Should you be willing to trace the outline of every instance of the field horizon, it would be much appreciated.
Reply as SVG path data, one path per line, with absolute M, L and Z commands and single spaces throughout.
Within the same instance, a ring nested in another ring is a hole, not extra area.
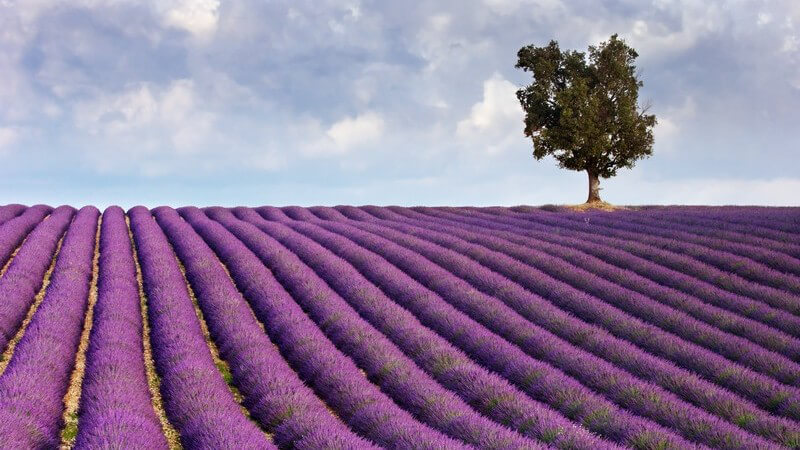
M 615 211 L 572 211 L 569 205 L 490 207 L 313 206 L 107 208 L 10 204 L 0 207 L 0 430 L 4 447 L 89 448 L 119 445 L 141 448 L 772 448 L 800 448 L 800 207 L 638 205 Z

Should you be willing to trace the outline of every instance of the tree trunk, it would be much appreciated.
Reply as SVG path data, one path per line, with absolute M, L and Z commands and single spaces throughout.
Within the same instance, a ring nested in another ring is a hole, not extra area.
M 597 202 L 601 201 L 599 194 L 600 189 L 599 184 L 599 179 L 597 175 L 591 170 L 587 170 L 589 182 L 589 191 L 588 196 L 587 203 Z

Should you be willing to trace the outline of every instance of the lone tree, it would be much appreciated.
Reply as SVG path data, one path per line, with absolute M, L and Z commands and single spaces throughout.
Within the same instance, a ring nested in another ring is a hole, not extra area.
M 589 192 L 587 203 L 600 201 L 599 190 L 599 178 L 613 177 L 619 168 L 632 168 L 636 161 L 651 155 L 654 140 L 652 130 L 657 122 L 655 116 L 646 114 L 649 105 L 642 108 L 638 106 L 638 90 L 643 84 L 635 72 L 634 62 L 639 54 L 615 34 L 608 41 L 588 48 L 588 60 L 585 53 L 574 51 L 561 51 L 556 41 L 550 41 L 549 45 L 541 47 L 530 45 L 519 49 L 516 67 L 532 73 L 533 83 L 517 91 L 517 96 L 526 114 L 524 133 L 533 140 L 533 156 L 538 160 L 552 154 L 562 168 L 587 172 L 589 180 Z

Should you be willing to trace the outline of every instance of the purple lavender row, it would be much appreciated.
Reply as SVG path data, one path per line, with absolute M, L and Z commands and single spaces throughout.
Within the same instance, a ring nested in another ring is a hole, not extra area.
M 679 225 L 680 230 L 721 239 L 754 244 L 758 246 L 767 245 L 780 251 L 784 250 L 783 246 L 792 242 L 797 237 L 793 234 L 763 227 L 757 224 L 732 222 L 717 216 L 700 215 L 683 213 L 679 210 L 671 210 L 667 211 L 649 210 L 640 211 L 634 210 L 623 210 L 611 213 L 627 220 L 665 221 L 672 230 L 672 225 Z M 753 217 L 753 212 L 739 214 L 743 217 Z
M 783 284 L 795 287 L 795 292 L 800 292 L 800 281 L 797 277 L 800 272 L 800 261 L 781 252 L 736 241 L 723 240 L 715 237 L 699 236 L 680 229 L 680 225 L 637 215 L 612 214 L 600 212 L 584 214 L 571 213 L 563 215 L 575 221 L 584 221 L 588 219 L 591 224 L 601 224 L 615 229 L 647 236 L 642 242 L 651 242 L 663 248 L 691 255 L 701 260 L 709 262 L 730 271 L 734 271 L 753 280 L 779 287 Z
M 0 269 L 6 264 L 13 253 L 22 243 L 26 237 L 45 217 L 53 211 L 51 207 L 43 205 L 37 205 L 27 209 L 23 214 L 6 222 L 0 226 Z
M 756 225 L 747 225 L 713 220 L 700 217 L 685 216 L 677 214 L 648 214 L 647 212 L 625 211 L 619 215 L 627 220 L 644 220 L 650 223 L 654 222 L 658 225 L 666 224 L 670 229 L 690 233 L 704 237 L 718 239 L 724 242 L 734 242 L 778 252 L 792 257 L 796 260 L 800 255 L 800 245 L 796 244 L 797 236 L 789 233 L 765 229 Z
M 727 241 L 748 243 L 759 247 L 764 247 L 784 253 L 796 258 L 800 258 L 800 245 L 796 244 L 798 236 L 783 232 L 765 229 L 755 225 L 750 225 L 727 222 L 722 222 L 702 217 L 685 216 L 676 214 L 650 214 L 641 211 L 619 212 L 619 214 L 632 218 L 643 217 L 669 223 L 670 227 L 697 234 L 719 238 Z
M 438 246 L 387 228 L 389 224 L 375 224 L 352 222 L 354 226 L 383 237 L 424 256 L 440 266 L 424 265 L 424 272 L 407 259 L 398 257 L 392 261 L 409 273 L 414 273 L 419 281 L 497 332 L 507 334 L 514 331 L 501 331 L 506 327 L 514 328 L 527 326 L 528 332 L 515 340 L 523 339 L 525 350 L 534 357 L 547 361 L 591 388 L 631 411 L 679 431 L 687 438 L 714 445 L 726 440 L 723 435 L 728 432 L 742 442 L 756 438 L 730 425 L 652 384 L 641 381 L 623 370 L 630 370 L 639 377 L 649 376 L 652 383 L 662 382 L 687 400 L 709 410 L 713 414 L 739 417 L 746 412 L 749 423 L 743 424 L 753 431 L 780 442 L 790 440 L 798 426 L 788 420 L 772 417 L 751 404 L 688 373 L 647 354 L 629 343 L 613 337 L 605 330 L 582 322 L 499 275 L 462 256 Z M 461 280 L 448 278 L 447 271 L 468 281 L 489 295 L 482 294 Z M 697 432 L 704 429 L 699 423 L 706 423 L 713 431 Z M 441 279 L 448 279 L 449 287 Z
M 479 212 L 469 213 L 482 215 L 504 224 L 510 224 L 523 228 L 557 233 L 561 235 L 585 239 L 592 242 L 620 249 L 658 264 L 705 281 L 734 294 L 746 296 L 752 299 L 800 316 L 800 300 L 789 293 L 775 288 L 754 283 L 739 276 L 702 262 L 688 256 L 671 252 L 633 240 L 599 234 L 590 227 L 582 226 L 570 220 L 561 218 L 559 214 L 542 212 L 523 214 L 506 209 L 482 208 Z
M 687 256 L 697 261 L 708 264 L 718 269 L 735 274 L 747 280 L 751 284 L 756 284 L 784 291 L 796 304 L 800 305 L 800 298 L 796 294 L 800 293 L 800 280 L 796 277 L 778 271 L 758 262 L 730 253 L 709 248 L 677 239 L 655 236 L 649 233 L 640 232 L 640 226 L 629 224 L 623 221 L 597 215 L 591 215 L 587 217 L 578 216 L 570 213 L 549 216 L 557 216 L 561 224 L 570 223 L 569 228 L 576 229 L 637 242 L 675 254 Z M 547 213 L 521 215 L 528 220 L 537 220 Z M 652 228 L 649 232 L 655 232 Z
M 595 256 L 601 260 L 654 281 L 662 285 L 685 292 L 715 306 L 752 319 L 793 336 L 800 336 L 800 319 L 789 312 L 771 307 L 762 302 L 722 289 L 712 284 L 624 250 L 637 246 L 633 243 L 620 240 L 603 240 L 599 242 L 591 236 L 579 233 L 565 232 L 561 229 L 527 222 L 520 224 L 510 219 L 499 221 L 496 216 L 470 211 L 457 210 L 457 214 L 438 210 L 428 210 L 424 212 L 440 219 L 477 225 L 494 233 L 501 232 L 506 238 L 513 236 L 524 241 L 525 245 L 536 245 L 546 242 L 559 246 L 571 248 L 581 252 Z M 760 343 L 779 352 L 789 344 L 780 339 L 769 339 L 769 343 Z M 397 211 L 403 214 L 417 214 L 409 210 Z M 792 358 L 793 353 L 783 353 Z
M 719 330 L 669 306 L 661 304 L 638 292 L 608 281 L 587 270 L 574 266 L 574 261 L 568 262 L 541 251 L 492 236 L 472 234 L 469 238 L 464 235 L 458 237 L 507 255 L 534 268 L 557 283 L 591 294 L 593 301 L 601 301 L 597 308 L 605 308 L 606 313 L 637 326 L 640 322 L 635 319 L 652 324 L 683 339 L 676 339 L 670 335 L 670 339 L 678 345 L 685 345 L 683 340 L 694 343 L 790 386 L 797 386 L 800 382 L 800 366 L 789 358 L 767 350 L 743 338 Z M 482 228 L 466 225 L 464 234 L 476 231 L 480 232 Z M 443 233 L 451 233 L 452 229 L 446 229 Z M 800 390 L 797 396 L 800 400 Z M 430 224 L 425 220 L 424 225 Z
M 283 252 L 276 253 L 270 239 L 254 226 L 236 219 L 228 210 L 215 209 L 207 211 L 219 224 L 191 211 L 181 209 L 183 216 L 214 250 L 229 270 L 238 288 L 250 303 L 254 312 L 284 356 L 300 375 L 331 408 L 357 432 L 382 446 L 393 448 L 453 449 L 466 447 L 421 423 L 394 403 L 389 397 L 367 379 L 353 362 L 331 343 L 316 324 L 312 321 L 262 262 L 285 257 Z
M 98 293 L 93 315 L 93 323 L 86 355 L 86 364 L 80 399 L 79 422 L 75 448 L 116 448 L 167 449 L 167 442 L 152 403 L 144 362 L 143 327 L 136 270 L 124 210 L 113 205 L 104 211 L 100 235 Z
M 785 209 L 771 208 L 746 207 L 730 210 L 718 210 L 712 207 L 682 208 L 668 208 L 665 213 L 680 214 L 686 216 L 710 218 L 719 221 L 730 223 L 748 224 L 793 234 L 800 234 L 800 208 L 789 208 Z
M 65 237 L 45 296 L 15 349 L 14 354 L 0 380 L 0 434 L 4 448 L 59 448 L 64 407 L 63 399 L 67 391 L 80 339 L 87 306 L 91 279 L 97 221 L 99 213 L 95 207 L 84 207 L 77 214 Z
M 145 289 L 148 299 L 148 309 L 154 360 L 161 379 L 161 390 L 167 415 L 180 434 L 183 446 L 193 448 L 237 448 L 260 449 L 275 448 L 255 425 L 246 418 L 214 363 L 205 340 L 182 274 L 167 239 L 146 208 L 137 205 L 128 213 L 141 265 Z
M 474 406 L 481 414 L 531 437 L 545 440 L 563 448 L 600 448 L 608 445 L 545 406 L 531 400 L 501 377 L 487 371 L 441 337 L 421 324 L 415 316 L 392 301 L 348 263 L 322 246 L 310 239 L 282 224 L 264 221 L 253 210 L 235 209 L 235 214 L 260 228 L 292 251 L 310 267 L 361 315 L 438 382 L 461 397 L 465 404 L 452 400 L 449 414 L 460 415 L 467 435 L 482 436 L 481 440 L 469 442 L 482 447 L 519 447 L 531 444 L 517 435 L 477 414 L 466 403 Z M 430 381 L 431 387 L 425 387 L 423 381 L 431 379 L 407 360 L 406 365 L 413 368 L 408 375 L 420 385 L 406 387 L 409 396 L 414 394 L 411 388 L 430 391 L 432 395 L 442 395 L 442 389 Z M 388 351 L 384 358 L 402 361 L 402 354 L 387 344 Z M 354 245 L 346 239 L 327 233 L 339 245 Z M 307 226 L 303 232 L 314 233 Z M 377 335 L 377 339 L 384 340 L 383 336 Z
M 543 448 L 538 442 L 526 438 L 480 415 L 458 396 L 444 388 L 422 370 L 390 340 L 358 313 L 367 314 L 369 310 L 361 307 L 358 312 L 314 271 L 320 269 L 319 265 L 307 259 L 322 248 L 283 225 L 264 221 L 251 209 L 237 208 L 233 211 L 239 218 L 251 223 L 254 219 L 262 223 L 254 224 L 274 242 L 273 247 L 287 253 L 271 268 L 289 292 L 307 309 L 314 320 L 338 347 L 348 349 L 349 354 L 374 382 L 397 403 L 428 425 L 454 438 L 480 448 Z M 409 322 L 402 330 L 417 344 L 413 349 L 418 360 L 430 356 L 420 344 L 418 323 Z M 484 373 L 469 367 L 462 368 L 472 376 L 471 380 L 479 379 L 485 393 L 500 394 L 493 380 L 487 380 Z M 457 378 L 461 373 L 451 371 L 451 359 L 444 358 L 425 362 L 440 365 L 439 372 Z M 354 302 L 360 300 L 356 292 L 365 288 L 343 272 L 340 276 L 351 286 L 350 293 L 356 296 Z M 374 308 L 379 307 L 377 298 L 370 298 Z M 460 378 L 459 383 L 468 383 L 465 378 Z M 434 346 L 436 342 L 427 341 L 428 346 Z M 462 365 L 465 358 L 458 358 Z
M 22 246 L 0 281 L 0 345 L 0 349 L 5 349 L 11 339 L 15 335 L 36 295 L 42 285 L 44 276 L 51 263 L 60 239 L 73 217 L 74 209 L 67 206 L 60 206 L 47 219 L 39 223 Z
M 567 238 L 548 233 L 520 229 L 526 236 L 507 231 L 512 228 L 481 219 L 456 215 L 435 210 L 428 216 L 419 216 L 424 223 L 445 226 L 459 226 L 466 224 L 477 227 L 476 231 L 514 243 L 542 251 L 578 266 L 617 284 L 646 295 L 655 300 L 685 312 L 698 319 L 721 330 L 741 336 L 764 347 L 782 354 L 793 360 L 800 360 L 800 340 L 758 321 L 743 317 L 735 312 L 706 303 L 710 297 L 717 298 L 713 288 L 700 282 L 690 283 L 694 279 L 615 249 L 604 249 L 596 244 L 594 253 L 585 250 L 593 245 L 580 240 Z M 386 215 L 393 214 L 401 219 L 405 217 L 388 210 L 365 208 L 384 218 L 393 218 Z M 790 314 L 764 307 L 768 311 L 783 318 L 794 319 Z M 737 299 L 731 300 L 723 295 L 720 301 L 711 300 L 714 304 L 729 303 L 736 304 Z M 680 292 L 668 284 L 688 284 L 689 288 Z M 760 304 L 748 299 L 742 299 L 748 308 Z M 410 218 L 418 212 L 402 211 Z M 650 274 L 650 279 L 632 270 L 637 269 L 644 274 Z M 800 331 L 800 317 L 796 321 Z M 688 291 L 699 296 L 684 294 Z
M 511 310 L 494 308 L 471 295 L 462 295 L 465 291 L 451 281 L 451 276 L 420 256 L 386 240 L 344 224 L 312 224 L 297 222 L 287 224 L 323 245 L 349 262 L 393 299 L 412 312 L 427 326 L 457 345 L 478 362 L 513 382 L 534 398 L 541 398 L 558 407 L 585 427 L 621 444 L 634 445 L 662 445 L 677 448 L 688 448 L 692 445 L 662 427 L 626 412 L 551 366 L 534 359 L 521 350 L 533 343 L 526 337 L 530 332 L 530 324 Z M 576 439 L 569 434 L 585 434 L 584 429 L 564 424 L 564 419 L 547 408 L 543 412 L 524 413 L 522 424 L 530 421 L 530 433 L 547 440 L 557 435 L 553 442 L 557 447 L 577 448 Z M 478 323 L 393 265 L 397 261 L 415 275 L 453 291 L 447 298 L 482 320 Z M 525 395 L 521 393 L 509 398 L 504 409 L 511 411 Z M 590 448 L 598 448 L 601 443 L 588 441 Z M 501 333 L 501 337 L 484 327 L 481 323 Z M 324 230 L 318 226 L 333 230 L 342 236 Z
M 719 216 L 730 215 L 735 215 L 745 213 L 777 219 L 788 221 L 792 221 L 800 224 L 800 209 L 796 206 L 777 206 L 773 207 L 763 206 L 749 206 L 731 205 L 709 206 L 701 206 L 685 205 L 683 206 L 655 206 L 650 209 L 657 209 L 657 210 L 700 213 L 714 214 Z
M 24 212 L 26 208 L 24 205 L 16 204 L 10 204 L 8 205 L 0 206 L 0 225 L 18 216 Z
M 770 379 L 744 370 L 713 354 L 707 359 L 703 360 L 701 355 L 691 353 L 674 346 L 667 345 L 669 342 L 656 340 L 655 335 L 649 340 L 639 336 L 640 345 L 651 352 L 674 361 L 687 369 L 699 372 L 711 380 L 738 392 L 768 410 L 796 419 L 800 416 L 800 410 L 797 389 L 781 385 Z M 455 232 L 452 227 L 441 227 L 437 230 L 453 235 L 459 235 L 460 237 L 490 248 L 495 248 L 503 252 L 509 252 L 510 245 L 503 243 L 497 244 L 495 237 L 484 234 L 469 236 L 469 232 Z M 706 391 L 709 387 L 697 386 L 693 393 L 681 395 L 688 399 L 702 397 L 698 393 Z M 642 367 L 629 359 L 615 363 L 620 366 L 627 363 Z M 695 404 L 702 406 L 707 405 L 708 399 Z M 655 375 L 655 371 L 649 369 L 643 373 Z M 665 386 L 675 386 L 675 382 L 671 381 Z M 648 335 L 642 330 L 639 334 L 643 336 Z M 434 219 L 425 217 L 426 222 Z M 499 231 L 492 231 L 494 236 Z M 624 337 L 624 334 L 614 333 Z M 681 377 L 677 373 L 674 377 Z M 426 225 L 430 228 L 435 225 Z
M 670 214 L 661 214 L 647 213 L 648 216 L 657 217 L 661 217 L 671 220 L 673 216 L 677 219 L 688 221 L 701 221 L 717 228 L 741 230 L 746 230 L 751 232 L 755 235 L 770 239 L 784 243 L 789 243 L 796 242 L 800 233 L 800 222 L 793 226 L 781 227 L 785 229 L 777 229 L 770 226 L 780 222 L 774 219 L 768 219 L 753 211 L 742 212 L 738 214 L 728 217 L 721 217 L 704 213 L 692 213 L 677 211 Z M 798 210 L 798 216 L 800 216 L 800 210 Z
M 493 251 L 482 246 L 469 243 L 448 233 L 423 230 L 407 225 L 387 223 L 386 226 L 419 236 L 467 256 L 519 284 L 534 293 L 542 296 L 554 305 L 572 313 L 586 321 L 601 326 L 614 334 L 617 338 L 624 339 L 646 351 L 672 361 L 685 368 L 738 392 L 746 398 L 775 413 L 795 419 L 800 416 L 800 403 L 797 389 L 783 385 L 766 376 L 755 373 L 709 351 L 686 342 L 653 326 L 634 318 L 626 317 L 624 313 L 578 290 L 560 283 L 535 269 L 500 252 Z M 496 288 L 485 284 L 480 277 L 471 282 L 491 295 Z M 649 369 L 634 365 L 627 368 L 643 377 L 651 373 Z M 631 362 L 623 359 L 614 363 L 623 366 Z M 706 408 L 709 401 L 704 400 L 697 405 Z M 602 349 L 597 349 L 598 355 L 604 358 Z M 684 398 L 690 399 L 697 398 L 696 393 Z M 729 420 L 736 421 L 732 416 Z
M 325 406 L 297 376 L 261 328 L 245 300 L 237 289 L 214 253 L 189 224 L 182 219 L 174 209 L 161 207 L 152 211 L 155 218 L 170 240 L 177 255 L 185 265 L 187 277 L 192 286 L 212 336 L 219 346 L 222 356 L 230 366 L 234 381 L 244 396 L 244 405 L 264 428 L 273 433 L 275 443 L 281 447 L 298 448 L 375 448 L 372 444 L 357 436 L 327 411 Z M 187 215 L 203 215 L 198 209 L 186 210 Z
M 612 228 L 614 232 L 624 237 L 624 233 L 633 233 L 644 236 L 644 241 L 674 252 L 685 254 L 723 269 L 737 273 L 754 281 L 784 289 L 793 289 L 800 285 L 797 275 L 800 271 L 797 260 L 780 252 L 744 244 L 738 241 L 733 242 L 706 236 L 698 236 L 675 228 L 677 224 L 660 220 L 656 217 L 652 218 L 644 214 L 624 213 L 592 212 L 581 214 L 570 211 L 559 215 L 559 217 L 574 221 Z

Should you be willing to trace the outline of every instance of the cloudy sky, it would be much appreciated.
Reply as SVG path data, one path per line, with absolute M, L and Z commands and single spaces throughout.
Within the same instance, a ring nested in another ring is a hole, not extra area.
M 109 205 L 362 204 L 490 205 L 578 203 L 586 199 L 586 174 L 558 169 L 552 158 L 536 162 L 522 133 L 522 111 L 513 93 L 530 79 L 514 67 L 518 48 L 557 39 L 562 47 L 583 50 L 617 32 L 641 54 L 638 63 L 645 84 L 639 101 L 650 101 L 658 120 L 654 156 L 602 184 L 604 199 L 621 204 L 798 204 L 800 173 L 800 2 L 793 0 L 752 1 L 654 0 L 451 0 L 396 2 L 360 0 L 229 1 L 211 0 L 0 0 L 0 202 Z

